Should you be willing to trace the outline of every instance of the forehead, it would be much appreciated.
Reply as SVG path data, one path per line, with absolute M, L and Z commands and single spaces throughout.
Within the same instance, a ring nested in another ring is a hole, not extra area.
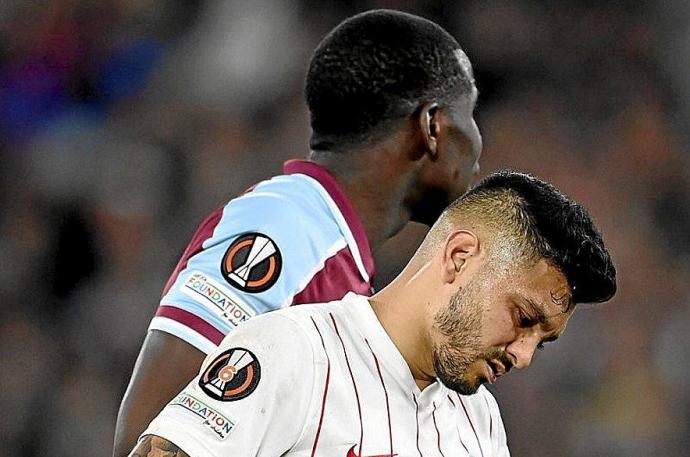
M 478 91 L 475 85 L 473 84 L 470 92 L 468 93 L 461 89 L 459 89 L 454 100 L 449 103 L 450 112 L 454 117 L 458 122 L 467 122 L 467 120 L 473 117 L 478 97 Z
M 532 303 L 541 310 L 555 329 L 562 327 L 566 324 L 573 311 L 571 304 L 572 292 L 564 274 L 548 261 L 542 259 L 532 265 L 520 268 L 505 281 L 506 292 L 520 300 L 525 300 Z
M 468 57 L 461 49 L 457 49 L 453 52 L 462 71 L 471 83 L 471 90 L 469 94 L 466 93 L 464 89 L 459 89 L 455 101 L 451 105 L 454 109 L 458 110 L 468 109 L 472 111 L 476 103 L 479 93 L 476 86 L 472 66 Z
M 463 50 L 458 48 L 453 52 L 462 70 L 471 82 L 474 85 L 474 78 L 472 66 L 470 61 L 468 57 Z
M 570 297 L 571 291 L 565 275 L 552 264 L 545 259 L 541 259 L 532 265 L 520 269 L 517 275 L 518 283 L 523 290 L 541 294 L 548 294 L 551 302 L 560 303 L 566 306 Z

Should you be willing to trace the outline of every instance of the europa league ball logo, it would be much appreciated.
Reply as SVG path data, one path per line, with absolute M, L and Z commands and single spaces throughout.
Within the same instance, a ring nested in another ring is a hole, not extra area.
M 232 401 L 239 400 L 248 396 L 256 389 L 261 375 L 260 365 L 254 354 L 247 349 L 239 348 L 232 348 L 222 353 L 212 361 L 200 377 L 199 384 L 203 391 L 212 398 L 223 401 Z
M 221 271 L 224 278 L 235 287 L 246 292 L 260 292 L 268 289 L 275 283 L 279 276 L 282 266 L 282 260 L 280 252 L 275 243 L 268 237 L 259 233 L 249 233 L 238 238 L 228 247 L 221 264 Z

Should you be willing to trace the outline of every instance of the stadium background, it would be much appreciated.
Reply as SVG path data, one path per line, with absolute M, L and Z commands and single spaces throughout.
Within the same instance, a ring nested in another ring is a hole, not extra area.
M 690 445 L 690 166 L 690 3 L 682 0 L 639 1 L 305 1 L 62 0 L 29 2 L 12 0 L 0 4 L 0 456 L 109 456 L 116 411 L 163 284 L 191 234 L 205 214 L 258 180 L 279 172 L 283 160 L 307 154 L 308 118 L 300 92 L 309 54 L 321 37 L 344 17 L 371 7 L 391 7 L 419 13 L 443 25 L 456 36 L 474 63 L 481 95 L 476 116 L 485 139 L 482 174 L 506 165 L 538 174 L 585 203 L 601 226 L 619 269 L 619 293 L 609 305 L 580 309 L 561 342 L 538 355 L 532 369 L 500 381 L 497 390 L 514 456 L 686 456 Z M 402 257 L 421 229 L 411 226 L 388 251 Z M 379 266 L 382 281 L 394 271 L 393 263 Z

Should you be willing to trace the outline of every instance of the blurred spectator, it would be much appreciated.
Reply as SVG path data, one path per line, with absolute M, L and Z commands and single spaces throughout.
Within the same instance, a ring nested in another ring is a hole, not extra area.
M 549 180 L 588 206 L 604 233 L 619 270 L 619 294 L 610 304 L 580 309 L 556 347 L 539 354 L 531 370 L 511 376 L 495 386 L 515 456 L 684 456 L 690 446 L 690 287 L 690 157 L 687 152 L 690 141 L 690 8 L 686 2 L 499 1 L 439 2 L 405 1 L 196 1 L 168 0 L 121 1 L 49 0 L 22 2 L 9 0 L 0 4 L 0 357 L 0 396 L 6 412 L 0 419 L 1 455 L 76 455 L 104 455 L 110 454 L 116 410 L 167 275 L 202 217 L 255 182 L 278 172 L 284 159 L 307 155 L 309 118 L 300 93 L 308 56 L 323 34 L 344 17 L 372 7 L 391 7 L 421 14 L 444 25 L 456 36 L 473 61 L 481 93 L 477 117 L 486 143 L 481 166 L 485 172 L 507 166 L 532 172 Z M 426 230 L 412 225 L 379 252 L 379 286 L 396 275 L 391 257 L 409 255 Z

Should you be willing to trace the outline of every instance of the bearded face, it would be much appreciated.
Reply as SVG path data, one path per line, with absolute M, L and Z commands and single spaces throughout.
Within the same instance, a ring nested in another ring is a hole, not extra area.
M 433 352 L 435 372 L 440 381 L 449 388 L 461 394 L 466 395 L 475 393 L 481 384 L 488 380 L 486 372 L 487 361 L 493 359 L 501 357 L 502 351 L 498 349 L 489 349 L 483 348 L 481 334 L 483 326 L 484 305 L 480 300 L 482 284 L 481 279 L 475 279 L 463 289 L 458 290 L 451 298 L 447 306 L 441 309 L 434 318 L 434 330 L 436 334 Z
M 562 334 L 574 310 L 563 298 L 569 289 L 565 276 L 544 258 L 535 263 L 526 265 L 509 275 L 488 267 L 478 271 L 463 288 L 454 293 L 445 307 L 439 307 L 433 318 L 430 335 L 434 368 L 436 376 L 443 384 L 461 394 L 474 394 L 483 382 L 495 383 L 498 377 L 508 373 L 513 367 L 526 368 L 531 364 L 536 348 L 542 348 L 544 343 L 554 341 Z

